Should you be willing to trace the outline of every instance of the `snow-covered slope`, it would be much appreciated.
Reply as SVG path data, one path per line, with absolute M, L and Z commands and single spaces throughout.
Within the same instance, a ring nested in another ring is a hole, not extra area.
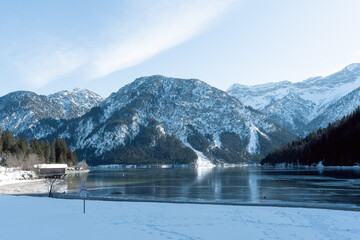
M 300 135 L 302 135 L 307 132 L 318 128 L 336 120 L 347 114 L 351 113 L 360 103 L 360 98 L 344 98 L 356 89 L 360 87 L 360 64 L 355 63 L 348 66 L 342 70 L 326 77 L 319 77 L 311 78 L 299 83 L 292 83 L 287 81 L 253 86 L 247 86 L 235 84 L 229 88 L 227 92 L 238 99 L 243 103 L 266 114 L 272 120 Z M 341 104 L 342 108 L 340 112 L 334 109 L 339 105 L 338 101 L 342 101 Z M 313 122 L 318 116 L 327 116 L 322 118 L 324 122 L 318 121 Z M 314 123 L 318 122 L 320 125 Z
M 99 107 L 93 109 L 81 117 L 64 123 L 54 135 L 67 139 L 72 148 L 91 161 L 109 157 L 109 153 L 118 151 L 119 147 L 128 146 L 133 140 L 140 144 L 132 146 L 140 151 L 137 146 L 156 148 L 163 137 L 173 137 L 180 140 L 183 145 L 195 150 L 199 158 L 215 159 L 225 162 L 248 162 L 266 154 L 270 150 L 285 143 L 294 136 L 268 119 L 261 113 L 245 106 L 235 98 L 220 90 L 210 86 L 201 81 L 193 79 L 186 80 L 182 79 L 168 78 L 161 76 L 141 77 L 122 88 L 116 93 L 111 94 Z M 152 138 L 150 142 L 144 141 L 146 131 L 151 132 Z M 141 139 L 136 137 L 142 135 Z
M 308 131 L 311 131 L 320 127 L 324 128 L 325 127 L 330 123 L 342 118 L 350 113 L 360 105 L 360 87 L 341 98 L 337 101 L 330 105 L 319 115 L 315 118 L 307 125 Z
M 103 100 L 103 98 L 95 93 L 90 91 L 86 89 L 75 88 L 75 89 L 71 91 L 67 91 L 67 90 L 55 93 L 48 96 L 54 104 L 60 104 L 61 108 L 60 111 L 63 115 L 63 119 L 70 119 L 81 116 L 87 112 L 92 108 L 99 105 Z
M 64 91 L 47 96 L 39 95 L 33 92 L 25 91 L 12 92 L 0 98 L 0 125 L 4 130 L 8 129 L 12 131 L 16 134 L 21 134 L 30 137 L 34 134 L 38 137 L 43 137 L 56 129 L 52 126 L 54 122 L 63 119 L 70 119 L 81 116 L 93 107 L 97 106 L 102 102 L 102 98 L 98 95 L 87 90 L 75 89 L 72 91 Z M 39 121 L 43 121 L 43 124 L 39 124 Z

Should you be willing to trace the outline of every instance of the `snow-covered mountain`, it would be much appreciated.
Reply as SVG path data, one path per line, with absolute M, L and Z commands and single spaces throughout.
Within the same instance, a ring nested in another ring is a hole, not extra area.
M 125 86 L 117 92 L 112 94 L 97 107 L 80 117 L 61 123 L 59 129 L 50 137 L 58 137 L 65 138 L 72 148 L 83 158 L 87 158 L 90 163 L 124 163 L 125 160 L 142 158 L 164 160 L 171 158 L 181 161 L 181 152 L 190 155 L 195 152 L 197 160 L 207 159 L 225 162 L 247 162 L 255 160 L 264 155 L 274 148 L 286 143 L 295 136 L 282 128 L 257 111 L 245 106 L 234 97 L 199 80 L 192 79 L 188 80 L 155 76 L 138 78 L 132 83 Z M 174 147 L 164 146 L 172 142 Z
M 325 127 L 330 123 L 334 122 L 334 118 L 336 120 L 340 119 L 349 114 L 352 112 L 351 109 L 356 109 L 360 104 L 360 87 L 341 98 L 337 101 L 330 105 L 319 115 L 315 118 L 307 125 L 308 131 L 311 131 L 317 128 L 321 127 Z
M 34 134 L 38 139 L 57 129 L 54 127 L 48 129 L 47 125 L 52 125 L 56 122 L 63 119 L 67 120 L 81 116 L 92 108 L 99 105 L 103 100 L 100 96 L 88 90 L 82 89 L 75 89 L 72 91 L 63 91 L 48 96 L 38 95 L 36 93 L 25 91 L 12 92 L 0 98 L 0 127 L 5 130 L 8 129 L 15 133 L 30 137 Z M 41 120 L 45 124 L 40 124 Z
M 75 89 L 71 91 L 66 91 L 68 90 L 58 92 L 54 94 L 48 96 L 54 104 L 59 104 L 61 107 L 60 112 L 62 116 L 61 120 L 62 119 L 70 119 L 82 116 L 92 108 L 99 105 L 103 101 L 102 97 L 95 93 L 86 89 L 75 88 Z
M 235 97 L 244 104 L 260 111 L 282 126 L 300 135 L 316 129 L 320 127 L 324 127 L 329 123 L 334 121 L 352 112 L 360 104 L 360 100 L 354 92 L 359 92 L 360 84 L 360 64 L 355 63 L 348 66 L 342 70 L 326 77 L 317 77 L 308 79 L 302 82 L 294 83 L 286 81 L 253 86 L 247 86 L 235 84 L 230 87 L 227 92 L 231 95 Z

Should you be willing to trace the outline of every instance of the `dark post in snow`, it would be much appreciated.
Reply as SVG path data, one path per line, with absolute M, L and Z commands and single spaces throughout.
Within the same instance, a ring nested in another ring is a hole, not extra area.
M 85 181 L 83 181 L 81 185 L 80 192 L 80 197 L 83 198 L 83 214 L 85 214 L 85 200 L 87 196 L 87 190 Z

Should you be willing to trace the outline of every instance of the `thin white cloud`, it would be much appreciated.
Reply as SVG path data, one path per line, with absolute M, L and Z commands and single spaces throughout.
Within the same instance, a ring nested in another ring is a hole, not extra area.
M 85 32 L 81 33 L 86 41 L 83 45 L 76 37 L 67 36 L 67 42 L 60 32 L 55 36 L 48 33 L 35 33 L 31 32 L 23 39 L 16 39 L 14 44 L 9 44 L 10 49 L 5 57 L 17 70 L 21 78 L 25 80 L 33 88 L 39 88 L 67 74 L 78 73 L 92 79 L 105 76 L 113 72 L 133 66 L 167 49 L 184 42 L 203 30 L 218 16 L 228 9 L 233 0 L 211 0 L 173 1 L 131 1 L 126 6 L 131 8 L 126 17 L 111 16 L 111 22 L 103 25 L 103 32 L 99 32 L 98 37 L 93 39 L 89 37 L 95 34 Z
M 91 77 L 95 78 L 104 76 L 113 72 L 133 66 L 167 49 L 184 42 L 203 30 L 211 23 L 213 19 L 223 13 L 230 6 L 233 1 L 221 1 L 208 0 L 204 1 L 167 1 L 167 4 L 162 3 L 157 5 L 150 3 L 140 6 L 136 17 L 142 20 L 130 22 L 126 29 L 134 29 L 131 33 L 119 31 L 115 34 L 115 41 L 112 43 L 95 51 L 94 61 L 91 62 Z
M 84 58 L 80 54 L 75 51 L 68 49 L 53 49 L 51 50 L 43 51 L 39 51 L 33 56 L 27 58 L 23 56 L 15 58 L 14 65 L 16 65 L 20 71 L 20 76 L 33 88 L 39 88 L 44 86 L 50 82 L 66 74 L 71 72 L 81 66 L 84 62 Z
M 54 80 L 82 66 L 87 61 L 84 53 L 78 48 L 70 44 L 43 33 L 33 33 L 31 37 L 27 37 L 18 41 L 7 45 L 12 49 L 2 53 L 8 61 L 17 69 L 19 77 L 27 84 L 34 89 L 42 87 Z

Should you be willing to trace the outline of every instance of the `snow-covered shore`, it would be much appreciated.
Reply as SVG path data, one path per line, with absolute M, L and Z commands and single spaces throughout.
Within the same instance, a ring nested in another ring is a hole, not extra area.
M 9 184 L 18 183 L 22 182 L 36 179 L 37 177 L 35 173 L 31 171 L 25 171 L 15 168 L 9 168 L 1 167 L 0 165 L 0 186 Z
M 266 207 L 234 206 L 183 204 L 148 203 L 132 202 L 86 201 L 86 214 L 82 213 L 83 200 L 72 200 L 16 196 L 0 195 L 1 214 L 0 215 L 1 239 L 48 239 L 50 235 L 52 239 L 158 239 L 204 239 L 208 240 L 215 239 L 317 239 L 357 239 L 360 235 L 360 212 L 317 209 Z
M 13 195 L 28 194 L 39 194 L 46 193 L 47 189 L 42 179 L 37 179 L 36 174 L 32 171 L 25 171 L 15 168 L 10 168 L 0 167 L 0 194 L 9 194 Z
M 35 180 L 20 180 L 16 182 L 0 185 L 0 194 L 20 195 L 27 194 L 44 194 L 48 192 L 47 187 L 43 179 L 37 179 Z
M 25 194 L 40 194 L 49 193 L 44 179 L 39 179 L 34 171 L 27 171 L 21 170 L 17 168 L 10 168 L 0 167 L 0 194 L 20 195 Z M 68 168 L 66 172 L 68 174 L 77 174 L 88 173 L 90 170 L 75 170 L 75 168 Z

